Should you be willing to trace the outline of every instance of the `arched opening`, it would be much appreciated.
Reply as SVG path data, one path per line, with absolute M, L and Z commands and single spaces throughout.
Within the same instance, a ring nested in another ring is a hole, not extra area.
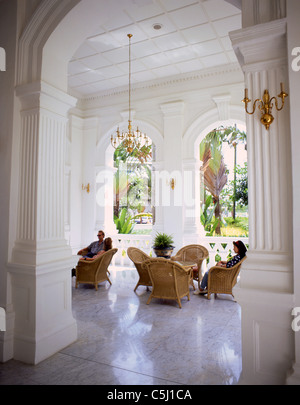
M 55 111 L 58 115 L 62 115 L 67 119 L 67 112 L 71 107 L 75 107 L 75 100 L 73 99 L 67 103 L 65 99 L 66 98 L 67 80 L 66 71 L 67 64 L 76 48 L 81 40 L 87 36 L 91 26 L 96 26 L 99 22 L 96 17 L 99 13 L 103 4 L 98 2 L 83 0 L 67 15 L 62 23 L 58 25 L 49 39 L 43 49 L 43 55 L 41 73 L 42 80 L 51 84 L 40 88 L 35 88 L 31 91 L 31 95 L 38 93 L 40 96 L 46 94 L 48 98 L 59 99 L 66 104 L 64 114 L 60 111 Z M 105 149 L 100 148 L 104 158 L 100 160 L 98 155 L 93 157 L 95 165 L 99 162 L 106 167 L 107 159 L 111 161 L 111 157 L 108 158 L 107 152 L 109 147 L 104 135 L 97 144 L 98 129 L 97 122 L 94 128 L 89 127 L 89 123 L 94 119 L 104 119 L 96 114 L 91 117 L 83 117 L 81 121 L 82 129 L 87 135 L 91 129 L 91 137 L 96 140 L 96 145 L 100 146 L 107 144 Z M 147 131 L 157 146 L 157 157 L 156 161 L 160 164 L 164 161 L 162 130 L 158 130 L 154 124 L 145 123 L 151 128 L 151 131 Z M 76 38 L 71 40 L 65 35 L 62 37 L 67 39 L 61 43 L 61 33 L 71 31 L 74 26 L 80 26 L 81 18 L 83 14 L 89 21 L 89 29 L 85 28 L 86 32 L 79 31 L 76 35 Z M 168 116 L 165 120 L 165 125 L 168 125 L 169 116 L 173 116 L 172 108 L 167 111 Z M 185 155 L 182 156 L 187 159 L 192 157 L 194 153 Z M 160 101 L 163 103 L 169 103 L 168 97 Z M 57 74 L 58 70 L 63 73 L 61 75 Z M 19 76 L 25 78 L 26 73 Z M 117 123 L 116 115 L 113 120 Z M 85 195 L 87 202 L 89 195 Z M 65 269 L 66 276 L 69 269 Z M 58 42 L 60 45 L 59 50 L 57 46 Z M 55 115 L 55 121 L 59 119 Z M 105 120 L 101 125 L 105 126 Z M 87 182 L 84 179 L 83 186 Z M 140 119 L 141 123 L 146 122 Z M 172 157 L 170 153 L 170 163 Z M 37 361 L 44 355 L 42 354 Z M 84 9 L 84 13 L 80 12 Z M 68 46 L 72 43 L 72 47 Z M 55 64 L 55 69 L 52 68 Z M 184 145 L 184 148 L 189 147 Z M 24 92 L 27 90 L 23 88 Z M 90 169 L 94 166 L 91 165 Z M 158 126 L 158 123 L 154 123 Z

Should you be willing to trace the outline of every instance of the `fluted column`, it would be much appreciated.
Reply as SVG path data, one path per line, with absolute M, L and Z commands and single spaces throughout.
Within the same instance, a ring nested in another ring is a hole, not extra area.
M 182 146 L 184 115 L 184 102 L 180 101 L 176 101 L 163 104 L 160 107 L 163 113 L 164 125 L 164 161 L 165 183 L 161 186 L 163 187 L 162 194 L 165 194 L 163 211 L 164 231 L 165 232 L 173 235 L 176 248 L 182 247 L 183 239 L 183 187 L 182 164 Z M 171 179 L 174 179 L 176 183 L 173 190 L 170 184 Z
M 273 107 L 274 120 L 268 132 L 261 123 L 259 110 L 252 115 L 246 115 L 247 123 L 249 210 L 249 249 L 246 262 L 242 266 L 240 281 L 233 293 L 242 307 L 242 343 L 243 367 L 241 382 L 247 384 L 281 384 L 285 382 L 287 370 L 290 368 L 293 356 L 293 338 L 289 314 L 292 307 L 293 274 L 292 269 L 292 189 L 291 166 L 291 140 L 289 120 L 289 100 L 287 100 L 283 110 L 279 112 Z M 286 20 L 282 19 L 246 28 L 230 34 L 234 49 L 245 74 L 245 85 L 248 89 L 248 97 L 253 101 L 258 98 L 262 98 L 265 89 L 269 90 L 271 97 L 280 94 L 280 85 L 282 81 L 288 94 L 288 76 L 286 30 Z M 257 6 L 258 2 L 252 2 Z
M 97 230 L 95 229 L 96 225 L 96 180 L 95 182 L 96 177 L 95 168 L 96 160 L 97 136 L 99 125 L 99 120 L 97 117 L 83 118 L 83 137 L 82 160 L 82 182 L 85 188 L 89 183 L 90 187 L 89 192 L 83 190 L 82 197 L 82 210 L 81 214 L 82 220 L 82 246 L 88 246 L 93 240 L 97 240 L 96 235 Z
M 17 234 L 10 265 L 13 307 L 15 312 L 14 339 L 14 358 L 29 363 L 36 364 L 74 341 L 77 336 L 77 327 L 72 315 L 71 300 L 71 282 L 70 271 L 73 266 L 71 251 L 64 237 L 64 170 L 67 115 L 69 108 L 75 104 L 75 99 L 60 91 L 44 83 L 34 83 L 16 89 L 21 102 L 20 158 L 19 191 L 19 202 L 17 224 Z
M 107 166 L 98 166 L 96 169 L 96 222 L 97 231 L 98 230 L 102 229 L 107 236 L 112 236 L 118 233 L 116 226 L 114 222 L 114 177 L 117 170 L 116 168 Z
M 67 118 L 67 111 L 74 102 L 74 99 L 44 84 L 42 87 L 37 83 L 16 90 L 22 104 L 21 119 L 20 156 L 19 199 L 17 229 L 17 236 L 13 253 L 13 262 L 30 265 L 36 265 L 53 261 L 53 253 L 57 258 L 64 258 L 70 253 L 64 238 L 64 177 L 65 141 Z M 57 101 L 56 97 L 61 97 L 61 100 Z
M 163 162 L 154 161 L 152 165 L 152 174 L 151 178 L 152 186 L 151 184 L 152 194 L 152 204 L 154 208 L 153 216 L 153 220 L 152 237 L 155 237 L 156 232 L 163 232 L 164 227 L 163 222 L 163 208 L 162 201 L 161 197 L 163 192 L 162 187 L 163 187 L 160 181 L 160 174 L 162 170 L 163 166 Z

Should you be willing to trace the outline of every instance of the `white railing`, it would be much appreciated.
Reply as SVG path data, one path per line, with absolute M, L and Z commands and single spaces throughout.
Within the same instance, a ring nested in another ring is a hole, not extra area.
M 113 259 L 112 264 L 118 266 L 125 266 L 132 267 L 133 265 L 132 261 L 129 258 L 127 254 L 127 247 L 135 247 L 143 251 L 150 256 L 152 251 L 151 243 L 152 239 L 150 235 L 145 235 L 123 234 L 118 234 L 112 238 L 113 240 L 113 247 L 118 248 L 118 252 L 114 255 Z
M 113 237 L 113 247 L 118 248 L 118 251 L 114 257 L 112 264 L 118 266 L 133 267 L 133 264 L 127 254 L 127 247 L 136 247 L 140 249 L 150 256 L 153 256 L 151 235 L 143 235 L 119 234 Z M 200 244 L 206 247 L 209 253 L 209 264 L 214 265 L 217 260 L 227 260 L 230 253 L 234 256 L 233 245 L 233 241 L 242 240 L 246 246 L 248 243 L 248 238 L 226 237 L 205 237 L 200 242 Z M 176 249 L 178 252 L 179 248 Z

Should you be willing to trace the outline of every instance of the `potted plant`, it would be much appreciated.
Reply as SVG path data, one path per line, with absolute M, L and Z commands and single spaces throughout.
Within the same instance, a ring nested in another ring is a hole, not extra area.
M 172 235 L 168 235 L 164 233 L 160 233 L 158 232 L 155 237 L 154 239 L 154 243 L 153 247 L 152 247 L 157 257 L 170 258 L 172 254 L 174 248 L 173 243 L 174 243 Z

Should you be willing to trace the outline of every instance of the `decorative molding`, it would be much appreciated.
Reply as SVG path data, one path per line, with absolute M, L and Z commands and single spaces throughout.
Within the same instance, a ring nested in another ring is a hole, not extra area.
M 43 53 L 43 47 L 51 34 L 59 23 L 75 5 L 81 1 L 79 0 L 44 0 L 39 3 L 31 19 L 23 31 L 19 40 L 18 53 L 18 57 L 17 84 L 19 85 L 32 82 L 41 79 L 41 73 Z
M 221 76 L 225 74 L 232 74 L 241 73 L 241 69 L 239 63 L 234 63 L 225 65 L 193 72 L 183 75 L 178 75 L 153 81 L 151 81 L 135 84 L 132 88 L 132 92 L 149 90 L 153 90 L 180 85 L 195 81 L 200 82 L 202 87 L 207 87 L 206 82 L 208 78 L 213 78 Z M 129 90 L 125 86 L 114 89 L 105 91 L 92 95 L 86 97 L 78 98 L 78 107 L 81 109 L 94 105 L 99 101 L 109 97 L 127 95 Z
M 286 42 L 287 22 L 285 18 L 284 19 L 272 21 L 267 23 L 257 25 L 234 31 L 229 34 L 232 44 L 238 60 L 243 69 L 245 65 L 259 63 L 263 62 L 269 66 L 274 64 L 274 60 L 278 60 L 280 61 L 287 58 L 286 49 Z

